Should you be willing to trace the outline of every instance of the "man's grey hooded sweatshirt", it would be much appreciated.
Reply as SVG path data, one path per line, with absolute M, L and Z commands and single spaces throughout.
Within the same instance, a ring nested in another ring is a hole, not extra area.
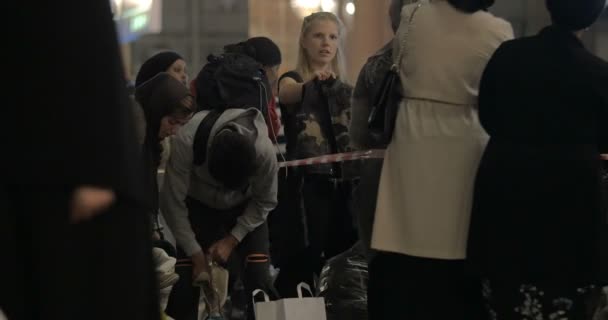
M 267 126 L 261 113 L 256 108 L 248 109 L 229 109 L 224 111 L 212 128 L 207 146 L 208 150 L 215 136 L 222 128 L 231 127 L 251 138 L 256 150 L 256 170 L 250 181 L 250 186 L 246 192 L 230 190 L 223 187 L 221 183 L 212 178 L 208 170 L 207 163 L 197 167 L 193 166 L 193 140 L 200 123 L 209 112 L 203 111 L 198 113 L 172 138 L 170 159 L 167 164 L 163 187 L 161 191 L 160 206 L 164 216 L 179 245 L 185 252 L 189 256 L 201 250 L 189 221 L 185 200 L 188 195 L 210 207 L 221 210 L 233 208 L 248 201 L 246 208 L 231 231 L 232 235 L 240 241 L 250 232 L 265 222 L 267 215 L 277 204 L 277 176 L 278 166 L 273 144 L 268 137 Z

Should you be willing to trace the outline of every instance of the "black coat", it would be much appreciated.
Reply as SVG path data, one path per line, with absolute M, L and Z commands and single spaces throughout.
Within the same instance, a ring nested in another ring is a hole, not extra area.
M 2 135 L 4 143 L 0 179 L 0 242 L 2 283 L 0 287 L 0 306 L 10 319 L 159 319 L 159 309 L 151 250 L 151 232 L 146 210 L 151 205 L 143 193 L 140 149 L 136 143 L 115 28 L 110 11 L 109 1 L 89 1 L 69 0 L 58 2 L 12 2 L 10 11 L 18 16 L 23 26 L 11 29 L 6 61 L 7 86 L 3 90 L 14 99 L 3 111 Z M 113 206 L 94 219 L 74 225 L 69 222 L 69 206 L 72 193 L 80 185 L 91 185 L 109 188 L 115 191 L 117 199 Z
M 479 168 L 476 184 L 468 250 L 468 256 L 482 274 L 493 279 L 526 282 L 560 288 L 608 281 L 607 246 L 608 227 L 605 195 L 601 185 L 601 169 L 600 152 L 608 152 L 608 64 L 587 51 L 573 34 L 555 27 L 548 27 L 535 36 L 506 42 L 496 52 L 488 64 L 481 81 L 479 97 L 479 114 L 481 122 L 491 137 Z

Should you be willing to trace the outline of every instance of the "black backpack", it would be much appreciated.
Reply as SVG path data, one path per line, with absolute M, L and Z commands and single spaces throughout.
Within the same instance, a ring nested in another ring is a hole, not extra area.
M 270 86 L 261 64 L 252 58 L 244 54 L 238 53 L 225 53 L 221 55 L 209 55 L 207 58 L 208 62 L 200 71 L 195 80 L 195 84 L 197 95 L 197 102 L 200 110 L 210 110 L 215 109 L 259 107 L 261 105 L 267 105 L 271 92 Z
M 205 163 L 208 142 L 211 131 L 215 123 L 226 109 L 233 108 L 249 108 L 254 107 L 261 111 L 266 120 L 268 116 L 268 101 L 272 94 L 270 86 L 261 64 L 249 56 L 239 53 L 225 53 L 221 55 L 211 55 L 207 57 L 208 62 L 201 70 L 195 79 L 195 85 L 199 110 L 208 110 L 209 114 L 201 121 L 194 137 L 193 146 L 193 164 L 199 166 Z

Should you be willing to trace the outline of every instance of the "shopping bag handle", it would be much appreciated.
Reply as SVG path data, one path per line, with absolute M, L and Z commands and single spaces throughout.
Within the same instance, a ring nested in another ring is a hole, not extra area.
M 311 296 L 312 297 L 314 297 L 314 295 L 310 287 L 307 283 L 303 282 L 297 285 L 297 291 L 299 298 L 303 298 L 303 296 L 302 289 L 306 289 Z
M 260 293 L 262 293 L 264 298 L 264 302 L 269 302 L 270 300 L 269 296 L 261 289 L 257 289 L 252 292 L 252 299 L 254 306 L 256 302 L 255 299 L 255 297 Z

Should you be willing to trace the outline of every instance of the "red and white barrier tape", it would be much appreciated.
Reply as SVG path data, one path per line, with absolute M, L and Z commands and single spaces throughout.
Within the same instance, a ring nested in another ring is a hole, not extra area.
M 312 165 L 340 162 L 357 160 L 366 159 L 383 159 L 385 151 L 384 149 L 374 149 L 370 150 L 345 153 L 332 154 L 316 157 L 304 159 L 281 162 L 279 164 L 280 167 L 294 167 Z
M 304 159 L 281 162 L 279 162 L 279 167 L 294 167 L 311 165 L 324 164 L 328 163 L 349 161 L 367 159 L 383 159 L 385 151 L 384 149 L 373 149 L 369 150 L 346 153 L 331 154 L 322 156 Z M 602 154 L 601 156 L 602 160 L 608 161 L 608 154 Z M 164 173 L 164 169 L 161 169 L 157 172 Z
M 383 159 L 385 151 L 384 149 L 371 149 L 373 150 L 360 151 L 347 153 L 343 153 L 333 154 L 310 158 L 290 161 L 280 162 L 279 165 L 281 167 L 292 167 L 312 165 L 323 164 L 328 163 L 350 161 L 354 160 L 369 159 Z M 602 160 L 608 161 L 608 154 L 602 154 L 601 156 Z

